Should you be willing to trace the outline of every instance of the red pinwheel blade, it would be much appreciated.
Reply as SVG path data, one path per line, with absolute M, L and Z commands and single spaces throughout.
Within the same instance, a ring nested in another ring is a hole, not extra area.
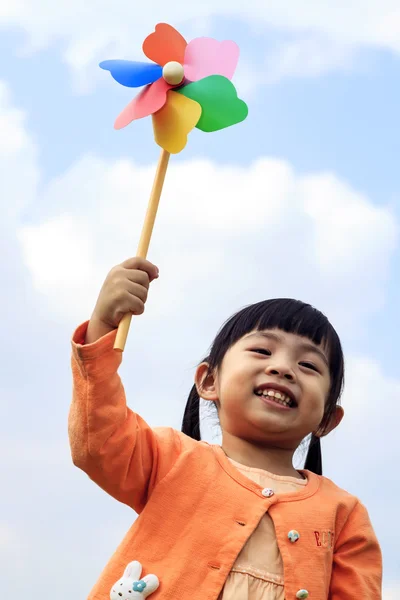
M 158 81 L 148 86 L 135 97 L 120 114 L 117 118 L 114 125 L 115 129 L 121 129 L 125 127 L 133 121 L 153 114 L 161 109 L 166 102 L 168 90 L 172 87 L 163 80 L 165 79 L 159 79 Z
M 160 23 L 155 28 L 155 32 L 149 35 L 145 40 L 143 44 L 143 52 L 149 59 L 162 66 L 171 61 L 176 61 L 183 65 L 187 43 L 183 37 L 176 29 L 169 25 L 164 23 Z

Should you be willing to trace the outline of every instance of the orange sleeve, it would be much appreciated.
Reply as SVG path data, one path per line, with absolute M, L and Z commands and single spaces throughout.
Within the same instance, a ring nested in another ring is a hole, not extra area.
M 366 508 L 358 501 L 336 540 L 333 562 L 333 568 L 330 586 L 329 600 L 353 600 L 359 598 L 365 600 L 380 600 L 382 596 L 382 557 L 381 550 L 373 529 Z
M 76 330 L 72 342 L 72 353 L 73 395 L 68 422 L 69 439 L 73 463 L 82 470 L 105 491 L 121 502 L 131 507 L 138 513 L 143 509 L 156 484 L 167 474 L 174 464 L 180 453 L 181 437 L 179 433 L 169 428 L 152 429 L 142 418 L 127 407 L 124 389 L 120 378 L 117 372 L 122 360 L 122 354 L 113 350 L 116 332 L 112 332 L 92 344 L 83 345 L 87 324 L 86 322 Z

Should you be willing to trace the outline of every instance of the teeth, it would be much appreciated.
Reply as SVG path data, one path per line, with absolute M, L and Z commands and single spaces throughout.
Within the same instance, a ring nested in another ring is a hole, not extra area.
M 274 401 L 275 401 L 286 406 L 290 406 L 292 402 L 291 398 L 285 394 L 281 392 L 276 391 L 269 389 L 266 389 L 258 391 L 255 393 L 260 396 L 270 397 L 274 399 Z

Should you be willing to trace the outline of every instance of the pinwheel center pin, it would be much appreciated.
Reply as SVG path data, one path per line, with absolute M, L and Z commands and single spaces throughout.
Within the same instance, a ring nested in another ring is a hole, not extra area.
M 218 41 L 212 38 L 196 38 L 188 43 L 176 29 L 164 22 L 155 26 L 155 31 L 146 38 L 143 44 L 143 51 L 151 63 L 136 62 L 124 60 L 108 60 L 100 63 L 100 67 L 109 71 L 114 79 L 122 85 L 134 88 L 145 86 L 143 90 L 132 100 L 115 121 L 115 129 L 122 129 L 133 121 L 148 116 L 152 116 L 155 141 L 162 149 L 139 245 L 137 256 L 146 258 L 170 155 L 181 152 L 187 143 L 187 136 L 195 128 L 205 132 L 218 131 L 243 121 L 248 115 L 247 105 L 238 97 L 235 87 L 230 80 L 234 74 L 239 56 L 239 47 L 232 41 Z M 124 349 L 132 315 L 124 315 L 119 326 L 114 348 L 120 351 Z
M 170 85 L 174 86 L 178 85 L 183 82 L 184 76 L 184 69 L 183 65 L 176 61 L 170 61 L 164 65 L 162 72 L 162 76 L 165 81 Z

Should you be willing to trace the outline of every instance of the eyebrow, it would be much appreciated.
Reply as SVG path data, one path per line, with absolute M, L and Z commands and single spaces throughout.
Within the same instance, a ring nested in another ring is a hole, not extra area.
M 329 369 L 329 363 L 327 358 L 324 352 L 319 349 L 318 347 L 311 343 L 307 342 L 301 342 L 299 345 L 300 350 L 305 351 L 311 352 L 315 354 L 320 357 Z M 258 331 L 245 336 L 246 340 L 253 337 L 264 337 L 270 341 L 272 340 L 280 343 L 283 341 L 282 337 L 274 333 L 270 332 L 266 332 Z

